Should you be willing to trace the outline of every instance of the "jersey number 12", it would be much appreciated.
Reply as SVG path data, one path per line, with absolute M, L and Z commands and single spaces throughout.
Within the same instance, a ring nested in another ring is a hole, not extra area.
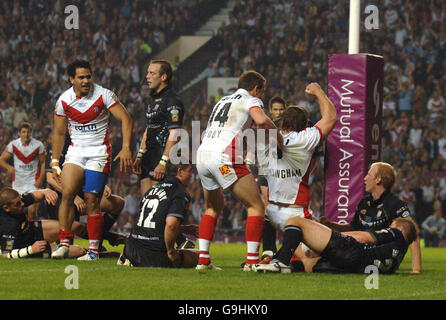
M 152 220 L 154 215 L 157 210 L 159 203 L 159 199 L 155 198 L 151 198 L 153 199 L 146 199 L 143 201 L 143 205 L 140 213 L 140 217 L 138 221 L 137 226 L 147 228 L 151 228 L 151 229 L 155 228 L 155 222 L 151 221 Z M 147 211 L 147 216 L 146 214 Z

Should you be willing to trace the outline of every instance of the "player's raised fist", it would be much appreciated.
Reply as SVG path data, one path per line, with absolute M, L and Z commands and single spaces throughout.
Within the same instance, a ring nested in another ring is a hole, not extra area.
M 308 85 L 307 86 L 305 90 L 306 93 L 312 95 L 316 95 L 322 91 L 322 90 L 318 83 L 313 82 Z

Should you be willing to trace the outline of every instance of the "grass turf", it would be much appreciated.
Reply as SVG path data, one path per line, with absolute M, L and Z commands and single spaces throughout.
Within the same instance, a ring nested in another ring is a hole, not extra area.
M 101 259 L 93 262 L 82 262 L 74 260 L 28 259 L 14 260 L 0 259 L 0 300 L 19 300 L 23 299 L 40 300 L 54 299 L 59 300 L 174 300 L 324 300 L 376 300 L 441 300 L 446 299 L 446 274 L 443 269 L 446 262 L 446 249 L 438 248 L 423 248 L 423 273 L 419 275 L 411 275 L 410 250 L 396 275 L 379 275 L 378 289 L 366 289 L 365 284 L 368 274 L 361 275 L 345 274 L 339 275 L 294 273 L 290 275 L 245 273 L 241 270 L 240 265 L 244 258 L 246 248 L 245 244 L 227 244 L 213 243 L 210 249 L 214 264 L 223 268 L 222 271 L 199 272 L 193 269 L 129 268 L 116 265 L 116 258 Z M 79 277 L 78 289 L 66 289 L 65 284 L 73 274 L 65 272 L 66 266 L 77 265 Z M 122 251 L 122 246 L 107 249 L 115 251 Z M 84 242 L 76 242 L 85 246 Z

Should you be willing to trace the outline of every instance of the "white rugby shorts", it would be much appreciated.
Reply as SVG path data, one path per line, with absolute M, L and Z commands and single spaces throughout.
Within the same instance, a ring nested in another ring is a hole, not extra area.
M 200 177 L 202 186 L 207 190 L 214 190 L 220 188 L 225 189 L 229 187 L 239 179 L 248 174 L 251 173 L 245 164 L 233 164 L 229 155 L 222 153 L 206 151 L 197 151 L 197 163 L 196 165 L 198 173 Z
M 110 170 L 111 158 L 111 152 L 110 148 L 105 145 L 100 146 L 85 147 L 77 146 L 69 146 L 65 159 L 64 165 L 69 163 L 77 165 L 86 170 L 96 171 L 108 174 Z
M 306 218 L 312 220 L 311 214 L 308 210 L 308 208 L 298 207 L 299 208 L 291 207 L 287 207 L 279 206 L 275 204 L 269 203 L 266 209 L 267 215 L 273 226 L 277 229 L 284 231 L 284 227 L 286 222 L 289 218 L 296 217 Z

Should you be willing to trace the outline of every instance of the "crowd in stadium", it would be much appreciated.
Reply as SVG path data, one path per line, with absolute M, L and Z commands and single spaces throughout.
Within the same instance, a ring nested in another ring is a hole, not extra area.
M 91 61 L 95 81 L 115 92 L 126 107 L 134 120 L 132 151 L 136 154 L 145 127 L 144 108 L 148 93 L 144 81 L 148 61 L 180 35 L 192 33 L 206 17 L 205 0 L 125 1 L 69 1 L 80 8 L 80 30 L 65 30 L 63 10 L 66 1 L 39 1 L 15 0 L 2 2 L 0 6 L 0 72 L 4 85 L 0 87 L 0 153 L 17 134 L 16 129 L 22 121 L 32 122 L 34 137 L 45 144 L 50 160 L 52 117 L 56 98 L 69 87 L 65 68 L 73 59 L 80 58 Z M 383 139 L 382 160 L 390 163 L 397 168 L 399 178 L 393 191 L 409 204 L 413 217 L 420 224 L 433 213 L 434 203 L 441 203 L 443 215 L 446 211 L 446 7 L 443 0 L 418 1 L 414 0 L 383 0 L 376 3 L 380 11 L 379 30 L 361 30 L 361 51 L 385 56 L 385 72 L 383 112 Z M 308 100 L 303 91 L 308 82 L 317 81 L 325 91 L 327 84 L 328 54 L 347 52 L 348 8 L 345 1 L 314 1 L 280 0 L 270 1 L 236 0 L 236 5 L 217 33 L 221 46 L 221 54 L 211 62 L 205 73 L 208 77 L 238 77 L 243 71 L 253 69 L 263 74 L 269 83 L 264 105 L 275 95 L 281 95 L 288 103 L 305 105 L 314 119 L 318 118 L 314 102 Z M 120 173 L 119 166 L 114 166 L 108 182 L 114 193 L 125 196 L 126 205 L 115 229 L 123 232 L 132 225 L 139 198 L 138 176 Z M 316 217 L 323 213 L 324 172 L 322 155 L 318 160 L 311 179 L 311 210 Z M 245 219 L 244 208 L 236 201 L 226 201 L 225 212 L 218 227 L 225 230 L 241 230 Z M 193 204 L 190 221 L 198 222 L 203 211 L 203 202 L 200 182 L 196 179 L 190 188 Z M 203 105 L 185 106 L 186 119 L 206 121 L 215 100 Z M 111 136 L 114 153 L 120 150 L 121 139 L 118 124 L 112 123 Z M 9 185 L 10 178 L 5 170 L 0 170 L 0 185 Z

